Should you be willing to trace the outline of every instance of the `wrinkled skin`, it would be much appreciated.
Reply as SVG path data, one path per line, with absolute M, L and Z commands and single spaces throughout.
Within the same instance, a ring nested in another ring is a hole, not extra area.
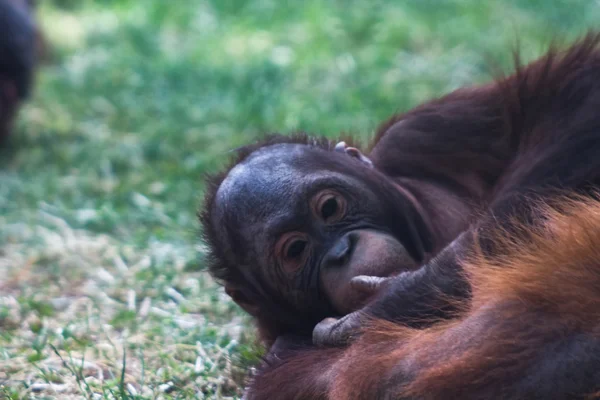
M 360 151 L 341 142 L 331 151 L 299 144 L 283 143 L 265 147 L 255 152 L 229 172 L 216 193 L 212 217 L 213 223 L 221 228 L 220 241 L 227 254 L 236 255 L 235 261 L 246 279 L 245 286 L 226 282 L 225 290 L 239 305 L 251 314 L 259 317 L 269 303 L 287 306 L 288 313 L 301 320 L 303 315 L 312 319 L 309 326 L 328 316 L 342 316 L 363 307 L 380 288 L 387 278 L 417 267 L 425 255 L 427 229 L 411 197 L 406 195 L 387 180 Z

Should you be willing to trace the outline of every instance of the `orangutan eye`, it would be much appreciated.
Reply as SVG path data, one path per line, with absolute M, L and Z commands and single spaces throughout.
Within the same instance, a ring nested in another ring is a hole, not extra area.
M 333 197 L 331 197 L 324 202 L 321 208 L 321 217 L 326 221 L 335 215 L 338 209 L 338 205 L 337 200 Z
M 276 253 L 280 264 L 286 272 L 296 272 L 304 266 L 310 249 L 310 244 L 308 236 L 306 234 L 299 232 L 290 232 L 285 234 L 281 237 L 276 245 Z
M 326 223 L 330 223 L 338 221 L 344 216 L 346 205 L 344 198 L 340 195 L 331 191 L 327 190 L 317 195 L 317 196 L 313 206 L 316 214 Z
M 287 246 L 286 251 L 286 258 L 291 259 L 297 258 L 301 256 L 305 249 L 307 244 L 307 242 L 303 240 L 294 240 L 292 243 Z

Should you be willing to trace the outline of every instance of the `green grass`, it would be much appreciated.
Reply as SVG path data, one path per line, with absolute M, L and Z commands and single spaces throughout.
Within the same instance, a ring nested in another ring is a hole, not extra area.
M 245 375 L 257 356 L 251 324 L 204 272 L 203 252 L 195 213 L 202 197 L 202 174 L 223 164 L 229 150 L 269 132 L 304 130 L 333 137 L 342 130 L 367 139 L 379 122 L 391 114 L 463 85 L 490 79 L 490 59 L 506 69 L 510 64 L 510 54 L 518 37 L 527 61 L 541 53 L 554 35 L 567 42 L 600 22 L 600 4 L 596 1 L 373 1 L 177 0 L 41 1 L 40 18 L 53 47 L 54 59 L 41 70 L 33 98 L 21 112 L 11 148 L 0 153 L 0 397 L 60 399 L 81 398 L 179 399 L 239 397 Z

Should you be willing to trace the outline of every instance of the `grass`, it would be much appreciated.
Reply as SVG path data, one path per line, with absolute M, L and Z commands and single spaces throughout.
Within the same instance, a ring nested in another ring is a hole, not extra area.
M 0 399 L 42 398 L 47 399 L 160 399 L 237 398 L 242 394 L 243 378 L 259 355 L 249 320 L 206 275 L 195 213 L 202 197 L 202 174 L 223 165 L 229 150 L 269 132 L 303 130 L 330 136 L 345 130 L 366 140 L 380 121 L 392 114 L 465 84 L 481 82 L 490 78 L 490 59 L 507 68 L 518 36 L 526 61 L 540 54 L 553 36 L 570 41 L 590 27 L 600 28 L 600 4 L 596 1 L 391 1 L 343 0 L 294 2 L 234 0 L 143 0 L 47 0 L 41 3 L 39 18 L 52 45 L 55 58 L 41 70 L 34 95 L 21 112 L 11 148 L 0 153 Z

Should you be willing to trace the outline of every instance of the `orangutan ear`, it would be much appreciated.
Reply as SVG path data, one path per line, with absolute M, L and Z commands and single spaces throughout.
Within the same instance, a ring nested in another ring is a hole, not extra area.
M 354 147 L 348 147 L 345 142 L 341 141 L 335 147 L 334 151 L 347 154 L 352 157 L 357 159 L 367 166 L 372 167 L 373 165 L 370 159 L 363 154 L 360 150 Z
M 225 285 L 225 291 L 233 300 L 239 306 L 248 313 L 253 316 L 257 316 L 258 314 L 259 306 L 255 302 L 250 299 L 240 290 L 233 285 Z

